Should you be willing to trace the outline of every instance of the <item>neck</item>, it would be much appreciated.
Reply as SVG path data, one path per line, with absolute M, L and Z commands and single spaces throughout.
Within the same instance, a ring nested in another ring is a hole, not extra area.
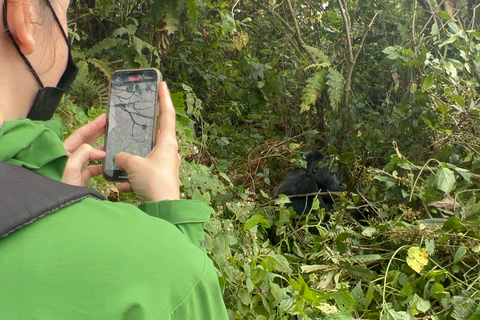
M 39 88 L 38 84 L 27 68 L 22 64 L 18 63 L 18 53 L 7 49 L 0 40 L 0 69 L 0 125 L 3 125 L 4 121 L 20 119 L 26 117 L 33 103 Z

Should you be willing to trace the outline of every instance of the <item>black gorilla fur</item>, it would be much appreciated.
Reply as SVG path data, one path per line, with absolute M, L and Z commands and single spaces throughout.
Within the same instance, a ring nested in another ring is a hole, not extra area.
M 330 172 L 327 168 L 317 168 L 318 163 L 324 158 L 323 152 L 317 150 L 313 150 L 306 156 L 307 164 L 307 169 L 301 168 L 296 168 L 283 179 L 275 191 L 273 197 L 275 200 L 281 193 L 290 196 L 331 191 L 331 192 L 342 191 L 341 186 L 335 175 Z M 291 203 L 287 205 L 292 207 L 299 216 L 310 212 L 313 202 L 314 196 L 305 196 L 303 197 L 294 197 L 290 198 Z M 321 207 L 328 211 L 334 207 L 334 201 L 330 195 L 319 196 Z

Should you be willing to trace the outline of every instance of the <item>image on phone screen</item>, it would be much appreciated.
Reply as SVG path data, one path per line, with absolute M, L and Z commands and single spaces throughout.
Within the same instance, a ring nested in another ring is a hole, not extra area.
M 111 80 L 110 97 L 108 117 L 108 125 L 107 140 L 105 145 L 106 157 L 104 161 L 104 171 L 119 170 L 114 161 L 114 157 L 120 152 L 127 152 L 133 155 L 138 155 L 144 157 L 148 155 L 151 151 L 154 138 L 158 92 L 157 77 L 144 74 L 136 75 L 121 74 L 113 75 Z

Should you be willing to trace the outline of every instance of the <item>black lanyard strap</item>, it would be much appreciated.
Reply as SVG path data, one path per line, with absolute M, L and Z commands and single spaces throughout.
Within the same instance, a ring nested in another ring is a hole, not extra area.
M 11 164 L 0 163 L 0 238 L 6 236 L 14 231 L 23 227 L 45 216 L 53 213 L 69 205 L 80 201 L 89 197 L 102 200 L 106 199 L 96 191 L 87 188 L 68 185 L 48 178 L 25 169 Z

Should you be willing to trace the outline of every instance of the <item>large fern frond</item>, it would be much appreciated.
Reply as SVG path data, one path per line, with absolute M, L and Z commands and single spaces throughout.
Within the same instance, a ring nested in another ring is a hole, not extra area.
M 329 58 L 328 57 L 324 52 L 317 48 L 306 45 L 304 45 L 304 48 L 308 51 L 317 59 L 319 63 L 326 63 L 330 64 Z
M 344 85 L 345 80 L 341 73 L 336 70 L 332 68 L 329 68 L 327 78 L 328 80 L 326 84 L 328 85 L 328 94 L 332 109 L 335 110 L 343 95 Z
M 90 78 L 89 75 L 88 62 L 82 61 L 78 63 L 79 68 L 79 72 L 75 81 L 72 85 L 72 89 L 69 94 L 72 101 L 81 108 L 86 111 L 91 108 L 106 107 L 108 100 L 108 88 L 106 84 L 100 83 L 96 80 Z
M 300 105 L 301 109 L 300 112 L 302 113 L 309 110 L 311 105 L 315 103 L 317 99 L 321 97 L 322 92 L 325 86 L 326 74 L 326 70 L 322 69 L 315 73 L 308 79 L 305 87 L 302 92 L 302 104 Z

